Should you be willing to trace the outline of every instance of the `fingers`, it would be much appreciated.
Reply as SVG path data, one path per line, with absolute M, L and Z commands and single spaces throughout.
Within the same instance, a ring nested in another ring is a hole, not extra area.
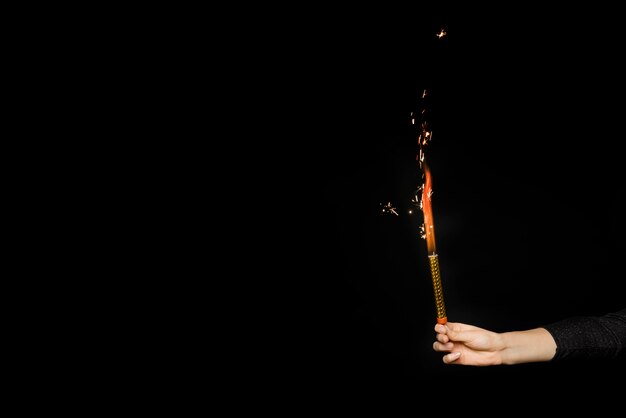
M 458 331 L 456 332 L 475 331 L 485 331 L 484 329 L 476 326 L 458 322 L 447 322 L 446 326 L 449 330 Z
M 453 343 L 449 342 L 448 343 L 434 342 L 433 345 L 433 349 L 438 352 L 450 352 L 453 348 Z
M 437 337 L 439 341 L 433 342 L 433 349 L 437 352 L 448 352 L 449 354 L 444 355 L 442 359 L 445 364 L 452 364 L 460 358 L 461 354 L 460 352 L 456 352 L 452 353 L 454 347 L 453 343 L 448 341 L 446 342 L 440 341 L 443 339 L 447 339 L 447 336 L 443 334 L 438 334 Z
M 452 353 L 444 355 L 442 359 L 445 364 L 451 364 L 458 360 L 460 358 L 461 354 L 460 352 L 454 352 L 456 353 Z
M 437 333 L 437 340 L 441 342 L 445 343 L 449 341 L 457 341 L 461 342 L 468 341 L 471 335 L 471 331 L 476 329 L 478 329 L 472 326 L 460 323 L 451 323 L 449 322 L 445 325 L 439 324 L 435 325 L 435 330 Z M 440 336 L 447 336 L 447 338 L 440 338 Z
M 480 329 L 474 326 L 462 323 L 447 322 L 445 325 L 441 324 L 436 324 L 434 328 L 436 332 L 441 333 L 445 333 L 449 330 L 460 332 L 461 331 L 468 331 Z
M 450 341 L 449 337 L 448 336 L 444 334 L 439 334 L 439 332 L 436 336 L 437 340 L 442 343 L 446 343 Z

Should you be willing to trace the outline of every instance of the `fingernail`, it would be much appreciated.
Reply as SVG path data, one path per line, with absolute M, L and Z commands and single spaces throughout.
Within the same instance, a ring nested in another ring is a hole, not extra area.
M 442 333 L 445 331 L 445 327 L 444 329 L 443 325 L 438 324 L 436 327 L 436 331 Z

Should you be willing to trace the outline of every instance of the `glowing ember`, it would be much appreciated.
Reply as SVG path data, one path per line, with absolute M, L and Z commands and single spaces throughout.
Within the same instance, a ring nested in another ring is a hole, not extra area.
M 424 224 L 422 232 L 426 239 L 428 254 L 431 255 L 436 255 L 436 250 L 434 224 L 432 210 L 431 199 L 433 191 L 432 188 L 432 178 L 428 166 L 424 162 L 423 167 L 425 177 L 425 181 L 422 192 L 422 198 L 421 200 L 424 217 Z

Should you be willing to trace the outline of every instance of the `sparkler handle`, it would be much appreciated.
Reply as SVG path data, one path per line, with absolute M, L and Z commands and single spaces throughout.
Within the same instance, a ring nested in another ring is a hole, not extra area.
M 443 295 L 439 265 L 438 258 L 438 254 L 428 255 L 430 267 L 435 299 L 436 304 L 437 318 L 437 322 L 440 324 L 447 324 L 447 319 Z

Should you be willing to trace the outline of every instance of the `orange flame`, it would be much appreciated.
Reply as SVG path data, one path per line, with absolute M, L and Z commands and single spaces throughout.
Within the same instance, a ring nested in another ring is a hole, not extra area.
M 422 208 L 424 216 L 424 232 L 427 245 L 427 250 L 429 255 L 435 255 L 436 253 L 435 234 L 431 200 L 432 192 L 432 179 L 429 167 L 424 162 L 423 169 L 425 176 L 425 183 L 422 192 Z

